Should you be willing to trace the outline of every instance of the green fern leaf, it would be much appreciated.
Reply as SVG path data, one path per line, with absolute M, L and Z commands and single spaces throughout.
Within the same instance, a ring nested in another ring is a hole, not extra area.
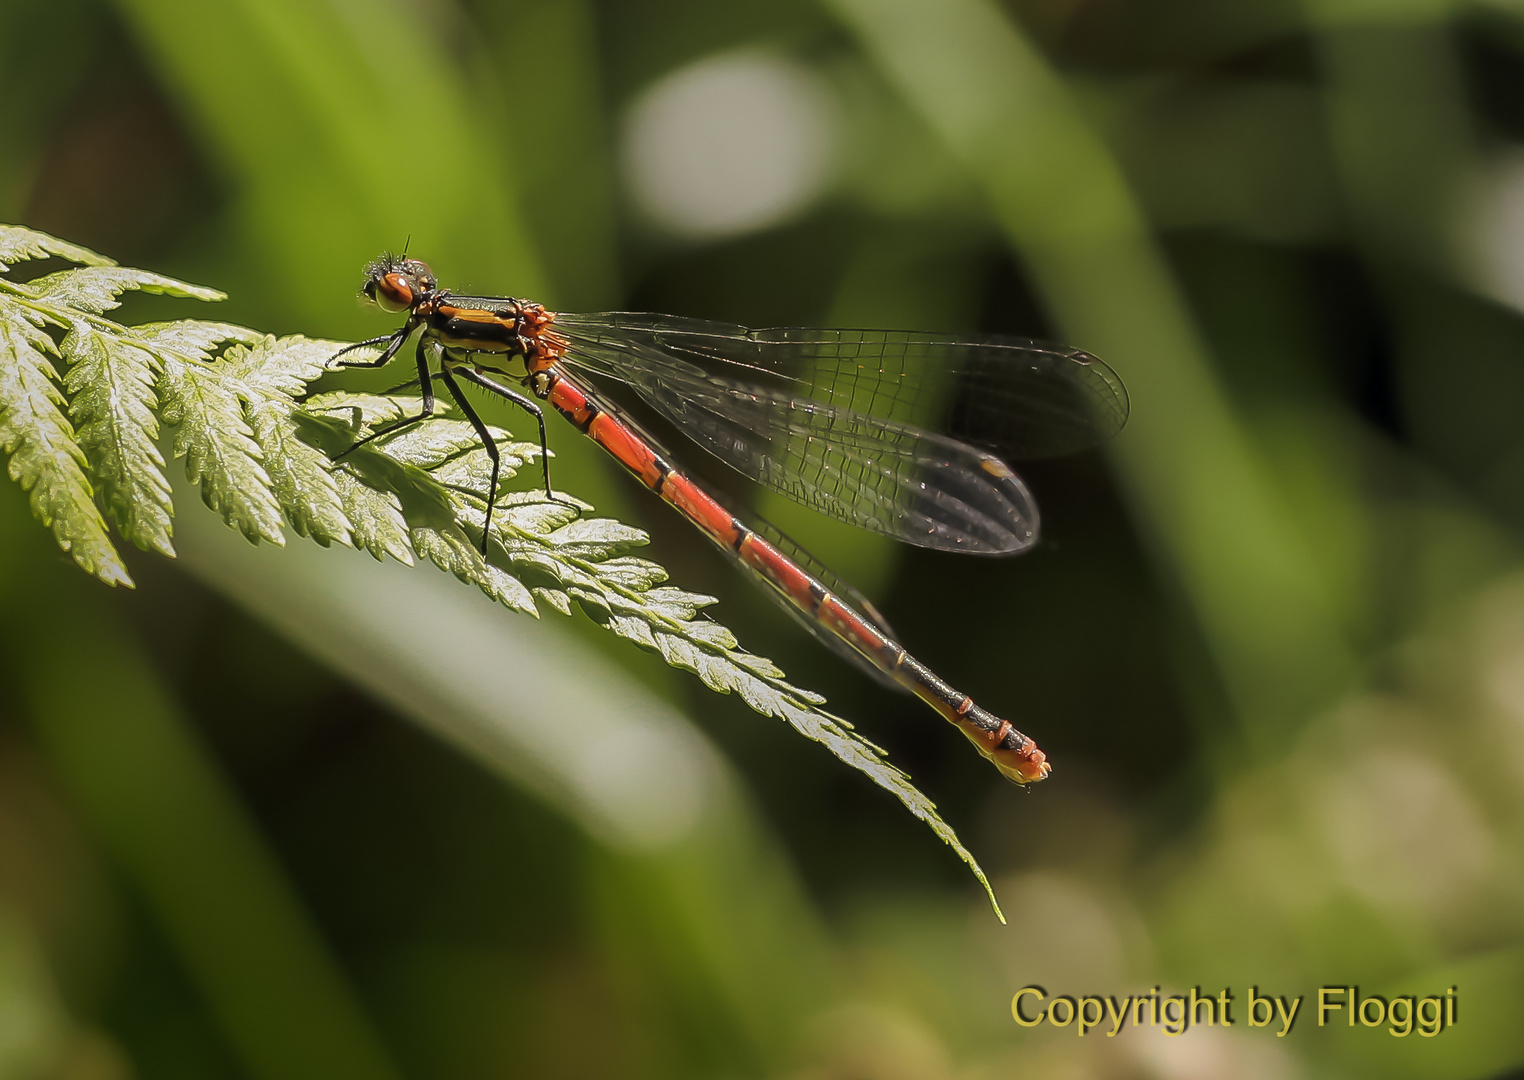
M 288 522 L 299 535 L 309 536 L 324 546 L 336 542 L 346 545 L 351 544 L 351 530 L 344 502 L 327 457 L 300 438 L 289 402 L 272 397 L 256 397 L 247 404 L 253 435 L 263 454 L 263 463 L 277 501 Z
M 296 337 L 279 340 L 267 336 L 251 348 L 240 343 L 229 348 L 215 367 L 227 386 L 243 399 L 251 430 L 278 506 L 293 529 L 325 546 L 335 542 L 349 546 L 352 538 L 348 515 L 327 455 L 301 437 L 294 411 L 293 395 L 304 392 L 307 384 L 325 371 L 327 361 L 338 347 L 335 343 Z
M 484 449 L 478 448 L 445 460 L 430 470 L 436 480 L 448 487 L 471 491 L 484 490 L 490 482 L 493 470 L 491 458 Z M 501 490 L 502 484 L 541 452 L 537 446 L 498 439 L 501 467 L 499 478 L 499 499 L 503 498 L 506 493 Z
M 553 609 L 568 617 L 572 615 L 572 608 L 569 596 L 561 590 L 545 587 L 534 587 L 531 591 L 534 596 L 550 605 Z
M 534 594 L 517 577 L 489 563 L 487 573 L 494 586 L 490 596 L 512 610 L 538 618 L 539 612 L 534 600 Z
M 611 616 L 604 620 L 604 625 L 618 636 L 627 639 L 644 648 L 656 650 L 657 646 L 655 633 L 647 622 L 636 617 L 626 616 Z M 591 598 L 584 594 L 574 592 L 570 594 L 586 608 Z
M 226 342 L 253 345 L 264 341 L 267 335 L 235 324 L 197 320 L 182 320 L 137 325 L 131 328 L 132 336 L 147 348 L 156 351 L 171 351 L 186 359 L 211 361 L 214 346 Z
M 52 256 L 81 264 L 97 266 L 115 266 L 115 261 L 87 249 L 21 226 L 0 225 L 0 273 L 6 273 L 13 263 Z
M 58 544 L 85 570 L 111 585 L 134 584 L 107 534 L 105 521 L 95 504 L 92 487 L 83 470 L 88 460 L 62 410 L 66 400 L 56 384 L 58 374 L 48 355 L 58 352 L 52 340 L 40 328 L 41 316 L 0 295 L 0 448 L 10 455 L 9 475 L 30 493 L 31 511 L 44 525 L 51 526 Z
M 566 557 L 602 558 L 630 547 L 648 543 L 648 537 L 639 530 L 612 519 L 579 519 L 545 536 L 543 540 L 553 545 Z
M 40 301 L 99 315 L 120 306 L 119 296 L 124 292 L 136 290 L 165 295 L 213 301 L 225 299 L 225 294 L 213 289 L 193 285 L 160 275 L 135 269 L 116 266 L 92 266 L 81 269 L 66 270 L 28 282 L 27 289 Z
M 306 391 L 307 384 L 325 373 L 329 359 L 341 347 L 340 343 L 295 335 L 278 339 L 272 336 L 261 336 L 256 342 L 245 342 L 226 351 L 217 366 L 225 378 L 238 381 L 245 397 L 256 395 L 282 397 L 288 407 L 294 404 L 294 398 Z
M 281 512 L 268 475 L 261 462 L 262 455 L 235 389 L 225 384 L 216 367 L 166 354 L 159 387 L 163 403 L 163 420 L 173 428 L 173 456 L 185 458 L 187 478 L 200 486 L 203 501 L 251 540 L 263 539 L 279 546 L 285 544 L 281 529 Z
M 639 592 L 647 591 L 669 579 L 666 571 L 658 564 L 632 556 L 622 556 L 602 562 L 603 579 L 612 586 Z
M 101 255 L 32 230 L 0 225 L 0 266 L 25 259 L 53 256 L 87 264 L 84 268 L 53 273 L 23 284 L 0 280 L 0 291 L 9 296 L 11 305 L 0 316 L 15 341 L 27 337 L 34 352 L 56 354 L 69 363 L 63 382 L 69 396 L 68 411 L 76 427 L 60 426 L 52 415 L 65 399 L 56 393 L 46 409 L 35 394 L 58 377 L 50 361 L 39 367 L 31 355 L 7 367 L 14 391 L 31 394 L 11 412 L 10 425 L 29 427 L 32 441 L 17 438 L 11 473 L 32 489 L 34 514 L 53 528 L 61 546 L 107 581 L 131 583 L 104 530 L 96 492 L 123 536 L 143 548 L 172 554 L 172 508 L 163 457 L 156 444 L 158 393 L 167 361 L 182 349 L 196 361 L 217 341 L 250 333 L 226 324 L 156 324 L 132 330 L 102 317 L 125 291 L 138 290 L 208 300 L 221 299 L 221 293 L 149 272 L 119 267 Z M 40 330 L 50 324 L 67 330 L 60 346 Z M 94 485 L 79 467 L 87 466 Z
M 387 455 L 427 471 L 480 445 L 480 439 L 468 422 L 449 419 L 437 414 L 430 422 L 417 424 L 391 435 L 382 436 L 379 445 L 385 447 Z
M 780 679 L 784 677 L 784 673 L 770 660 L 763 657 L 747 654 L 732 654 L 735 661 L 762 678 L 769 679 Z
M 381 424 L 420 414 L 422 410 L 422 398 L 417 396 L 387 395 L 345 391 L 331 391 L 311 396 L 305 400 L 304 407 L 309 413 L 325 415 L 347 423 L 357 414 L 360 418 L 352 424 L 356 429 L 367 417 L 370 424 Z
M 717 598 L 698 594 L 688 593 L 682 590 L 670 587 L 648 589 L 644 594 L 645 606 L 651 613 L 682 622 L 694 620 L 701 608 L 717 603 Z
M 121 534 L 141 548 L 173 557 L 171 494 L 164 459 L 155 443 L 159 433 L 155 384 L 160 363 L 153 353 L 103 333 L 81 320 L 65 336 L 61 351 L 72 362 L 65 382 L 71 397 L 70 412 L 106 505 Z
M 367 551 L 379 561 L 389 556 L 407 565 L 413 565 L 414 559 L 408 538 L 408 531 L 397 496 L 392 492 L 379 490 L 365 484 L 353 473 L 344 468 L 334 471 L 334 479 L 355 546 Z
M 476 547 L 457 523 L 442 525 L 433 524 L 416 526 L 410 531 L 410 540 L 414 550 L 421 556 L 432 561 L 435 565 L 466 583 L 476 585 L 489 595 L 493 595 L 496 583 L 489 580 L 488 567 Z
M 526 533 L 533 535 L 548 534 L 578 519 L 580 515 L 579 504 L 567 501 L 548 501 L 540 490 L 530 492 L 510 492 L 501 498 L 496 512 L 502 515 L 500 520 L 505 532 Z M 647 567 L 655 564 L 641 563 Z M 655 580 L 666 580 L 664 576 Z
M 700 621 L 692 624 L 691 635 L 696 639 L 714 648 L 728 652 L 737 648 L 738 644 L 733 634 L 720 624 Z

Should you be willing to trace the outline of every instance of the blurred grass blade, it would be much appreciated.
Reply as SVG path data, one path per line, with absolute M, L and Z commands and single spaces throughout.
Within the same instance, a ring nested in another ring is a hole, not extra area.
M 21 606 L 34 624 L 22 669 L 38 739 L 93 830 L 139 891 L 222 1026 L 247 1075 L 258 1080 L 391 1080 L 397 1075 L 343 975 L 254 826 L 142 654 L 90 591 L 88 580 L 63 581 L 57 572 L 38 576 Z M 81 656 L 89 657 L 89 677 L 80 677 Z
M 997 7 L 986 0 L 952 0 L 932 6 L 909 0 L 826 0 L 889 80 L 912 104 L 983 191 L 995 218 L 1029 270 L 1067 339 L 1102 356 L 1124 376 L 1133 399 L 1133 418 L 1114 446 L 1113 460 L 1130 482 L 1136 506 L 1190 600 L 1242 721 L 1262 752 L 1310 705 L 1324 700 L 1350 676 L 1352 662 L 1343 629 L 1293 523 L 1215 376 L 1190 311 L 1112 154 L 1094 132 L 1058 76 Z
M 290 310 L 316 321 L 332 308 L 334 281 L 348 281 L 378 247 L 412 238 L 415 251 L 463 251 L 471 260 L 453 269 L 465 281 L 511 266 L 516 290 L 539 291 L 544 282 L 513 209 L 515 186 L 494 146 L 470 126 L 470 93 L 419 9 L 401 4 L 305 3 L 294 0 L 244 0 L 210 5 L 184 0 L 118 0 L 118 7 L 158 62 L 194 122 L 239 182 L 246 227 L 273 264 L 268 283 Z M 450 168 L 431 167 L 424 145 L 449 148 Z
M 73 1024 L 64 1007 L 49 969 L 43 943 L 33 927 L 8 901 L 0 904 L 0 1018 L 0 1076 L 21 1077 L 59 1075 L 64 1065 Z

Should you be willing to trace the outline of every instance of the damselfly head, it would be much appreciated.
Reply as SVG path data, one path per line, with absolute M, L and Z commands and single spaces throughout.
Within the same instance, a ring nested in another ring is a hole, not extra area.
M 366 266 L 367 281 L 363 288 L 363 294 L 383 309 L 390 312 L 408 311 L 422 297 L 434 291 L 437 286 L 437 280 L 428 266 L 421 261 L 386 253 Z

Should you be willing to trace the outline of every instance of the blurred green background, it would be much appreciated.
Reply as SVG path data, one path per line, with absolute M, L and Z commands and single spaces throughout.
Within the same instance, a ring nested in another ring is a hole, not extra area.
M 0 495 L 0 1076 L 34 1078 L 770 1077 L 833 1080 L 1047 1077 L 1499 1077 L 1524 1075 L 1524 6 L 1516 0 L 774 0 L 758 2 L 539 0 L 0 0 L 0 216 L 231 294 L 216 316 L 275 332 L 358 339 L 391 325 L 352 300 L 366 259 L 405 240 L 454 288 L 532 296 L 564 310 L 646 309 L 743 322 L 981 330 L 1060 338 L 1102 355 L 1129 384 L 1134 420 L 1106 451 L 1023 469 L 1045 511 L 1045 543 L 1023 559 L 996 562 L 896 549 L 767 500 L 762 510 L 873 595 L 918 657 L 1035 736 L 1056 764 L 1052 779 L 1024 796 L 914 701 L 885 693 L 796 631 L 675 516 L 608 468 L 565 424 L 552 428 L 560 486 L 645 529 L 679 585 L 723 597 L 716 615 L 891 752 L 983 859 L 1012 923 L 999 926 L 959 862 L 888 797 L 815 746 L 576 619 L 510 617 L 441 575 L 311 546 L 252 549 L 181 492 L 174 563 L 130 552 L 137 592 L 112 594 L 67 564 L 11 484 Z M 1238 1023 L 1182 1035 L 1017 1028 L 1008 1002 L 1029 983 L 1067 995 L 1232 990 Z M 1434 1039 L 1315 1024 L 1318 986 L 1389 995 L 1459 993 L 1459 1023 Z M 1306 1000 L 1288 1037 L 1243 1023 L 1248 987 Z M 127 320 L 205 313 L 139 297 Z

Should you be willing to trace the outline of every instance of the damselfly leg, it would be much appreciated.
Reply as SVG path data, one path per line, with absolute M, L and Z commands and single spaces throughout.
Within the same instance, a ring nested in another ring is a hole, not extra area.
M 458 371 L 459 376 L 520 407 L 536 420 L 542 455 L 542 477 L 546 496 L 550 501 L 567 502 L 555 496 L 548 476 L 550 452 L 548 446 L 548 436 L 543 411 L 532 399 L 488 378 L 472 368 L 462 367 Z M 466 412 L 466 404 L 457 396 L 457 401 Z M 478 431 L 482 430 L 478 419 Z
M 491 392 L 522 408 L 535 418 L 538 425 L 541 450 L 542 478 L 547 500 L 566 503 L 554 494 L 549 478 L 549 454 L 547 433 L 542 410 L 530 399 L 482 375 L 470 367 L 457 367 L 453 375 L 450 365 L 442 365 L 438 375 L 453 399 L 477 434 L 492 463 L 491 477 L 489 482 L 483 528 L 482 553 L 486 555 L 492 519 L 496 501 L 501 467 L 501 453 L 489 429 L 463 394 L 455 379 L 454 374 Z
M 451 371 L 452 365 L 442 360 L 438 376 L 455 403 L 478 436 L 492 464 L 481 543 L 482 555 L 487 553 L 501 470 L 501 454 L 496 441 L 476 410 L 464 396 Z M 425 333 L 419 337 L 415 355 L 422 403 L 420 412 L 379 428 L 336 455 L 335 460 L 341 459 L 378 438 L 396 433 L 421 422 L 433 415 L 436 405 L 427 350 L 436 343 Z M 548 437 L 543 412 L 531 399 L 481 374 L 467 365 L 454 369 L 461 377 L 518 406 L 534 417 L 538 426 L 543 484 L 548 500 L 566 503 L 554 494 L 549 477 Z M 337 353 L 331 362 L 344 367 L 377 368 L 391 361 L 413 329 L 410 324 L 393 334 L 385 335 L 349 346 Z M 383 343 L 387 346 L 375 360 L 345 361 L 338 357 L 359 348 Z
M 432 415 L 435 407 L 435 400 L 427 356 L 428 338 L 420 337 L 416 351 L 416 360 L 422 403 L 421 413 L 404 418 L 375 430 L 371 434 L 360 439 L 336 456 L 337 461 L 377 438 L 394 433 L 425 420 Z M 380 366 L 377 362 L 351 362 L 341 366 L 370 367 Z M 393 355 L 398 350 L 391 348 Z M 383 358 L 390 359 L 383 353 Z
M 354 343 L 340 350 L 328 361 L 341 367 L 364 368 L 376 368 L 384 366 L 394 357 L 412 330 L 411 324 L 405 326 L 397 332 Z M 363 348 L 375 346 L 386 342 L 387 348 L 374 360 L 338 360 L 345 354 Z

